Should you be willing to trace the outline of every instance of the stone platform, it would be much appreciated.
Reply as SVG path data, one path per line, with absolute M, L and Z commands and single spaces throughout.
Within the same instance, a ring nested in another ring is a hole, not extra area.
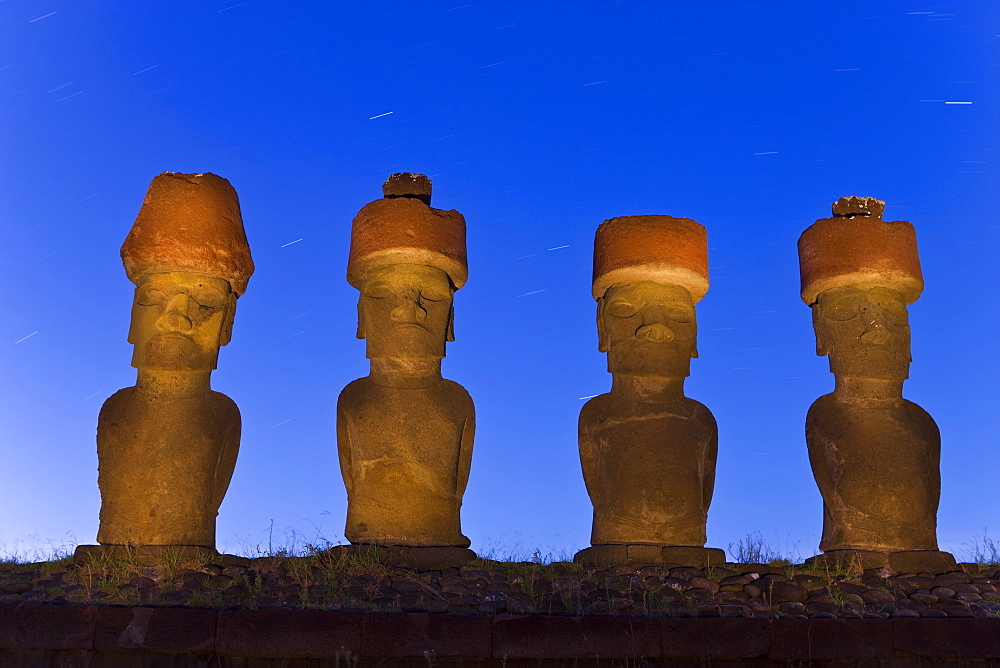
M 577 552 L 573 560 L 578 564 L 608 567 L 623 565 L 672 565 L 677 566 L 695 565 L 699 567 L 717 566 L 726 562 L 726 556 L 723 550 L 715 548 L 634 544 L 610 544 L 608 545 L 596 545 Z

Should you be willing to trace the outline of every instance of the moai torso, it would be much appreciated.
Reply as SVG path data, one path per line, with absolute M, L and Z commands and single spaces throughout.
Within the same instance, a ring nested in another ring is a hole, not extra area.
M 580 450 L 585 481 L 594 505 L 592 544 L 648 544 L 701 546 L 705 544 L 707 514 L 713 491 L 718 434 L 714 417 L 703 404 L 685 397 L 669 405 L 637 403 L 621 399 L 611 394 L 603 394 L 589 401 L 581 411 L 579 425 Z
M 608 353 L 608 368 L 613 374 L 612 391 L 588 401 L 579 417 L 579 446 L 584 478 L 595 509 L 591 542 L 594 546 L 617 544 L 702 547 L 705 543 L 707 514 L 713 492 L 717 449 L 717 424 L 706 406 L 683 395 L 683 386 L 695 348 L 696 331 L 694 303 L 686 287 L 647 280 L 612 284 L 599 296 L 598 317 L 600 349 Z
M 935 530 L 940 487 L 940 438 L 937 426 L 929 414 L 915 403 L 902 399 L 860 403 L 840 401 L 834 393 L 819 398 L 809 409 L 806 424 L 806 436 L 811 465 L 824 501 L 824 530 L 819 549 L 904 550 L 937 550 Z
M 346 537 L 356 543 L 372 542 L 381 544 L 468 547 L 469 541 L 460 530 L 460 508 L 469 473 L 474 429 L 474 410 L 471 398 L 461 385 L 441 378 L 428 387 L 391 387 L 377 384 L 367 377 L 351 382 L 341 393 L 338 403 L 338 446 L 342 471 L 349 498 Z
M 98 542 L 109 544 L 214 546 L 216 518 L 233 473 L 239 448 L 241 421 L 237 406 L 228 396 L 215 392 L 187 398 L 151 397 L 131 387 L 119 391 L 105 402 L 99 417 L 98 428 L 99 485 L 102 497 L 101 520 Z

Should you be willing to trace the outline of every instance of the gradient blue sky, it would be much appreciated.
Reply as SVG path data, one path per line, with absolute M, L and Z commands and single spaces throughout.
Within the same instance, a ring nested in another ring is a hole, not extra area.
M 222 352 L 212 385 L 238 402 L 244 421 L 241 455 L 218 525 L 219 548 L 238 552 L 299 539 L 341 541 L 347 501 L 336 458 L 334 406 L 342 386 L 368 372 L 363 342 L 354 339 L 356 292 L 344 280 L 351 219 L 393 171 L 423 172 L 433 177 L 435 206 L 458 209 L 468 220 L 470 280 L 456 296 L 457 325 L 443 373 L 467 387 L 477 405 L 478 433 L 462 523 L 476 550 L 571 553 L 589 544 L 591 512 L 577 455 L 576 420 L 584 398 L 610 389 L 604 356 L 598 352 L 590 274 L 594 230 L 605 218 L 659 213 L 694 218 L 709 229 L 711 289 L 698 307 L 699 351 L 686 392 L 712 409 L 721 428 L 716 491 L 708 522 L 709 546 L 722 547 L 756 531 L 775 547 L 803 558 L 814 554 L 821 529 L 821 501 L 808 464 L 802 425 L 810 402 L 833 388 L 826 359 L 816 356 L 809 310 L 798 298 L 797 236 L 843 194 L 887 199 L 886 218 L 911 220 L 917 229 L 927 290 L 911 310 L 914 361 L 905 394 L 933 414 L 943 433 L 939 541 L 961 557 L 987 526 L 998 534 L 997 292 L 1000 4 L 993 2 L 641 2 L 637 1 L 413 2 L 0 0 L 0 549 L 95 542 L 99 504 L 94 426 L 103 399 L 134 381 L 127 335 L 132 290 L 117 255 L 152 177 L 162 171 L 213 172 L 230 179 L 239 194 L 257 271 L 239 302 L 233 341 Z

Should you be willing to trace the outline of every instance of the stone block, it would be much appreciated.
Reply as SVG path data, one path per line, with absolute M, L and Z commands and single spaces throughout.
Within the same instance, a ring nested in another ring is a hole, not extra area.
M 765 619 L 746 618 L 740 619 L 714 618 L 692 618 L 688 619 L 660 619 L 662 655 L 665 660 L 710 660 L 714 666 L 717 660 L 730 660 L 737 661 L 761 658 L 767 656 L 771 641 L 770 628 L 772 621 Z
M 361 614 L 353 612 L 310 610 L 221 610 L 219 614 L 218 629 L 216 637 L 216 652 L 221 656 L 284 658 L 347 658 L 359 655 L 361 648 Z
M 983 659 L 1000 659 L 1000 620 L 983 618 L 953 619 L 921 619 L 894 619 L 892 630 L 892 641 L 898 656 L 914 659 L 921 658 L 930 660 Z
M 92 650 L 97 616 L 97 608 L 90 606 L 85 607 L 79 606 L 24 603 L 15 605 L 0 605 L 0 647 L 9 648 L 33 648 L 55 650 Z
M 112 545 L 80 545 L 75 549 L 73 559 L 75 563 L 80 564 L 96 560 L 123 560 L 153 563 L 162 563 L 164 558 L 199 561 L 207 559 L 209 563 L 219 563 L 220 554 L 213 548 L 199 546 L 177 545 Z
M 210 654 L 214 651 L 218 614 L 216 610 L 192 608 L 146 607 L 103 607 L 98 609 L 94 646 L 95 650 L 139 649 L 164 653 L 187 654 Z
M 773 622 L 771 628 L 771 646 L 768 655 L 771 660 L 783 661 L 887 660 L 893 657 L 892 625 L 895 621 L 868 619 L 819 619 L 815 620 L 778 620 Z
M 958 567 L 954 556 L 946 552 L 934 550 L 921 550 L 917 551 L 903 551 L 888 553 L 889 560 L 888 567 L 898 573 L 917 573 L 924 572 L 937 574 L 955 571 Z
M 725 553 L 722 549 L 701 547 L 667 546 L 662 549 L 661 560 L 665 563 L 680 563 L 701 568 L 722 565 L 725 561 Z
M 492 649 L 492 618 L 487 616 L 466 616 L 419 613 L 395 614 L 391 613 L 371 612 L 363 615 L 361 636 L 362 656 L 376 658 L 390 657 L 397 658 L 408 657 L 427 658 L 430 662 L 434 657 L 490 658 Z
M 493 621 L 493 658 L 498 659 L 647 659 L 661 657 L 659 620 L 639 618 L 600 617 L 498 616 Z

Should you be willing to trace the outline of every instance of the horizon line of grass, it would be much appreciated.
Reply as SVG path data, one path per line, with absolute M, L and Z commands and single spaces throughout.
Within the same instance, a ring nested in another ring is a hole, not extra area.
M 249 559 L 303 557 L 315 556 L 347 543 L 331 541 L 320 535 L 312 540 L 306 540 L 304 535 L 294 530 L 286 534 L 288 542 L 276 546 L 270 536 L 267 546 L 250 544 L 247 540 L 237 551 L 225 553 Z M 780 566 L 800 565 L 803 561 L 795 543 L 792 547 L 793 552 L 782 552 L 771 547 L 760 532 L 755 532 L 728 544 L 727 555 L 729 563 Z M 74 538 L 60 544 L 49 541 L 43 544 L 37 543 L 21 549 L 0 548 L 0 563 L 25 564 L 61 561 L 71 558 L 78 543 Z M 522 548 L 503 547 L 493 544 L 480 549 L 476 554 L 480 560 L 499 562 L 545 565 L 560 562 L 572 562 L 572 555 L 565 552 L 543 552 L 538 547 L 528 551 Z M 1000 541 L 988 536 L 988 529 L 984 528 L 982 537 L 974 536 L 970 543 L 964 543 L 967 562 L 987 566 L 1000 567 Z

